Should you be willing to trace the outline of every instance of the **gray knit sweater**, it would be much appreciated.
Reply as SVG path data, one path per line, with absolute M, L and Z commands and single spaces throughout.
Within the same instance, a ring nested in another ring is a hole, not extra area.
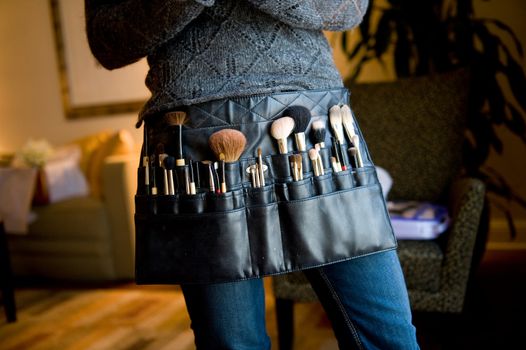
M 193 104 L 228 97 L 296 90 L 333 88 L 342 86 L 341 78 L 334 64 L 331 50 L 321 30 L 345 30 L 356 26 L 360 22 L 368 4 L 367 0 L 85 0 L 86 19 L 89 44 L 94 55 L 105 68 L 113 69 L 125 66 L 146 56 L 150 69 L 145 82 L 152 95 L 139 115 L 140 119 L 183 105 Z

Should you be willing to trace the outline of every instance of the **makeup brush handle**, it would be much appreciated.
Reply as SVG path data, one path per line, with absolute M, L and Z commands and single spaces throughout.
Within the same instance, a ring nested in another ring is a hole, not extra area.
M 169 188 L 168 188 L 170 196 L 171 195 L 175 195 L 175 188 L 173 178 L 173 174 L 172 170 L 168 170 L 168 180 Z
M 163 169 L 164 184 L 164 188 L 163 190 L 165 195 L 169 195 L 170 194 L 169 191 L 168 174 L 166 169 Z
M 302 152 L 306 151 L 306 147 L 305 134 L 302 132 L 298 133 L 294 133 L 296 146 L 298 150 L 298 151 Z
M 288 153 L 288 149 L 287 140 L 286 138 L 284 139 L 277 139 L 279 151 L 280 154 L 286 154 Z
M 318 164 L 317 158 L 311 160 L 312 164 L 313 172 L 314 172 L 314 176 L 320 176 L 320 174 Z

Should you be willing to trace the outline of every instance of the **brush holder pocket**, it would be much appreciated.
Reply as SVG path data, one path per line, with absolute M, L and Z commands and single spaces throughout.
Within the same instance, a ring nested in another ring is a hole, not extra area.
M 180 204 L 178 196 L 168 195 L 158 195 L 153 201 L 155 204 L 155 212 L 160 215 L 179 214 L 180 210 L 179 208 Z
M 333 178 L 335 186 L 335 189 L 339 191 L 344 190 L 346 190 L 354 187 L 354 181 L 353 172 L 350 170 L 344 170 L 346 171 L 336 172 L 338 173 L 333 173 Z
M 284 252 L 283 247 L 280 224 L 278 206 L 276 202 L 262 205 L 247 206 L 246 210 L 251 261 L 252 273 L 257 276 L 262 276 L 275 274 L 285 270 Z
M 224 193 L 208 193 L 208 211 L 213 212 L 223 212 L 241 208 L 244 206 L 244 198 L 242 193 L 243 189 L 239 189 L 235 191 L 231 191 Z
M 245 188 L 245 199 L 247 207 L 253 206 L 257 206 L 266 205 L 272 203 L 276 201 L 276 197 L 274 187 L 274 185 L 268 185 L 263 187 L 257 188 Z
M 187 194 L 188 164 L 174 169 L 174 178 L 178 179 L 175 195 L 164 195 L 160 186 L 158 195 L 153 195 L 145 187 L 145 169 L 139 169 L 136 202 L 136 280 L 138 284 L 179 284 L 228 282 L 302 270 L 396 248 L 396 244 L 379 184 L 365 144 L 361 143 L 364 162 L 364 168 L 333 172 L 330 159 L 332 152 L 329 135 L 320 153 L 325 175 L 315 176 L 308 152 L 297 152 L 290 137 L 288 141 L 290 153 L 279 155 L 275 140 L 270 137 L 268 131 L 273 120 L 280 117 L 285 105 L 294 104 L 309 106 L 312 115 L 327 122 L 329 109 L 332 105 L 347 103 L 348 95 L 344 89 L 273 94 L 271 98 L 257 96 L 234 100 L 246 110 L 257 109 L 250 119 L 232 124 L 232 116 L 220 104 L 216 106 L 214 101 L 187 108 L 190 124 L 183 128 L 184 152 L 186 157 L 193 159 L 192 165 L 197 190 L 196 194 Z M 208 159 L 216 159 L 209 149 L 208 140 L 211 134 L 225 128 L 234 128 L 243 132 L 247 140 L 245 151 L 239 161 L 224 163 L 224 173 L 221 162 L 203 162 Z M 168 153 L 177 148 L 170 143 L 173 137 L 161 128 L 147 131 L 149 149 L 154 149 L 159 142 L 167 143 L 164 149 Z M 290 155 L 301 154 L 303 180 L 293 181 Z M 263 181 L 254 183 L 253 167 L 260 162 L 256 156 L 258 149 L 262 149 Z M 162 168 L 156 167 L 158 184 L 164 182 Z M 342 153 L 346 155 L 347 145 L 341 145 Z M 307 141 L 307 150 L 314 146 Z M 211 117 L 210 111 L 219 111 Z
M 203 213 L 208 210 L 208 206 L 207 193 L 198 193 L 194 195 L 182 194 L 175 196 L 165 196 L 168 197 L 174 197 L 178 199 L 179 208 L 178 213 L 185 214 L 199 214 Z
M 358 168 L 354 171 L 354 175 L 358 186 L 365 186 L 378 182 L 376 172 L 367 171 L 369 170 L 366 168 Z
M 238 279 L 248 276 L 252 273 L 250 252 L 246 213 L 245 208 L 221 213 L 212 213 L 177 215 L 159 215 L 149 216 L 135 215 L 137 245 L 136 254 L 136 279 L 138 283 L 155 284 L 160 283 L 164 284 L 193 283 L 205 283 Z
M 307 178 L 299 181 L 295 181 L 287 183 L 288 195 L 286 198 L 287 201 L 302 199 L 312 197 L 314 194 L 313 182 L 311 178 Z
M 334 188 L 332 176 L 331 172 L 323 175 L 315 177 L 313 179 L 314 184 L 315 192 L 317 195 L 322 195 L 327 194 L 333 192 Z

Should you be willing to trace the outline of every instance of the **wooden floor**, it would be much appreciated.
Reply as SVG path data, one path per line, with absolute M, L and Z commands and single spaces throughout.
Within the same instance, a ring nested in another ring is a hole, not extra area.
M 103 287 L 75 288 L 60 286 L 34 286 L 20 287 L 15 291 L 18 310 L 18 322 L 9 324 L 0 321 L 0 350 L 29 349 L 78 350 L 87 349 L 102 350 L 137 349 L 194 349 L 193 338 L 181 293 L 177 287 L 136 286 L 128 283 Z M 414 314 L 421 349 L 519 349 L 523 347 L 503 346 L 517 340 L 524 346 L 526 340 L 526 257 L 523 251 L 505 253 L 494 251 L 486 254 L 469 297 L 465 314 L 456 317 L 427 314 Z M 324 350 L 337 349 L 337 345 L 323 310 L 317 303 L 306 303 L 295 306 L 295 350 Z M 277 349 L 277 336 L 273 297 L 270 286 L 270 280 L 266 280 L 267 327 L 273 343 L 273 349 Z

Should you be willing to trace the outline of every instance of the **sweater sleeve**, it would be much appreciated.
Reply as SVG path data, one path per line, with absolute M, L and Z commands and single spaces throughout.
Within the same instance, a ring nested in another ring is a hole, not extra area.
M 180 32 L 183 28 L 200 14 L 206 6 L 212 6 L 216 0 L 85 0 L 86 30 L 90 49 L 99 62 L 107 69 L 119 68 L 132 63 L 149 54 L 153 49 L 171 39 Z
M 367 9 L 368 4 L 368 0 L 247 0 L 260 10 L 289 25 L 305 29 L 340 31 L 350 29 L 358 25 L 361 21 Z

